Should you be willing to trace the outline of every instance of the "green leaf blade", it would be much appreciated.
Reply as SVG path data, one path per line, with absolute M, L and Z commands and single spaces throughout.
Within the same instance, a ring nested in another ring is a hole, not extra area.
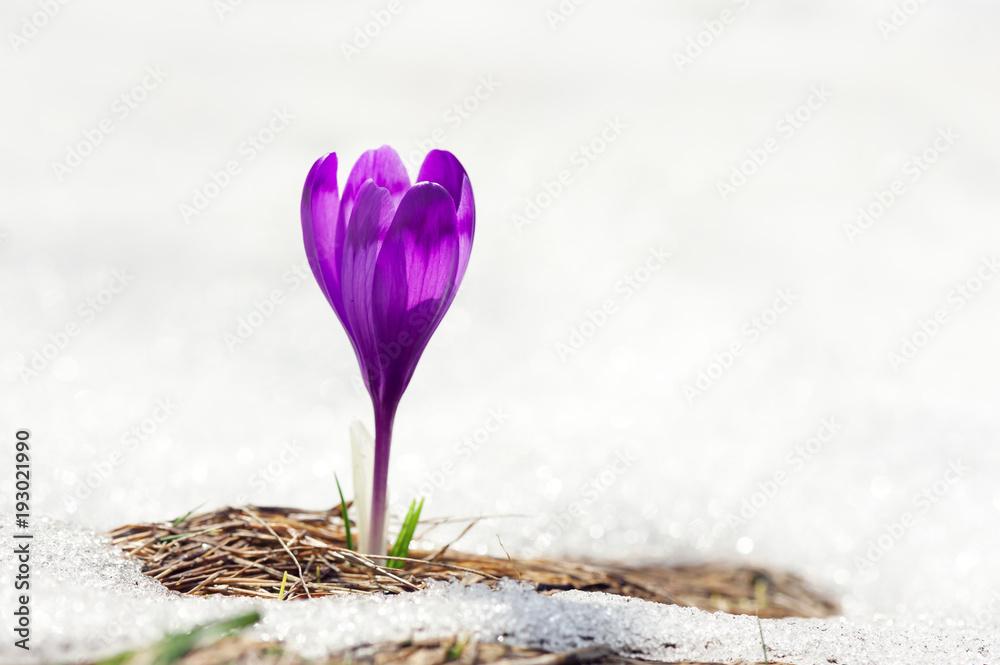
M 346 539 L 346 548 L 354 552 L 355 550 L 349 518 L 347 514 L 347 508 L 343 493 L 337 476 L 335 473 L 335 479 L 341 503 L 341 515 L 344 523 Z
M 416 530 L 425 499 L 421 498 L 419 503 L 414 499 L 411 504 L 396 541 L 390 552 L 390 556 L 407 558 L 409 551 L 409 547 Z M 397 569 L 403 568 L 405 562 L 391 560 L 387 563 L 387 567 Z

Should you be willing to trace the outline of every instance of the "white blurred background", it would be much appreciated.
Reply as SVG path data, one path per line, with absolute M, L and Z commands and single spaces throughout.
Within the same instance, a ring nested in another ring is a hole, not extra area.
M 566 555 L 634 561 L 742 560 L 798 571 L 843 601 L 849 616 L 964 616 L 999 625 L 986 603 L 1000 590 L 1000 505 L 998 301 L 1000 134 L 1000 7 L 982 0 L 677 2 L 384 0 L 356 3 L 219 1 L 67 3 L 10 0 L 3 6 L 0 237 L 0 419 L 8 442 L 18 427 L 33 432 L 34 511 L 98 530 L 243 501 L 324 509 L 335 502 L 334 471 L 349 485 L 348 424 L 372 415 L 347 338 L 305 267 L 298 212 L 302 182 L 316 157 L 336 150 L 343 180 L 360 152 L 388 143 L 404 154 L 412 176 L 431 147 L 452 150 L 471 174 L 479 218 L 473 255 L 462 291 L 425 354 L 398 413 L 390 480 L 396 512 L 423 491 L 429 516 L 519 515 L 482 521 L 459 546 L 498 553 L 497 534 L 513 555 Z M 0 474 L 4 510 L 12 507 L 12 470 Z M 835 433 L 811 444 L 826 419 Z M 457 528 L 427 535 L 443 543 Z

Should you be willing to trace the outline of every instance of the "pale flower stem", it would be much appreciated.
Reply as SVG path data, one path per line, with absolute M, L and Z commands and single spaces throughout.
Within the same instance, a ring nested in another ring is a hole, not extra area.
M 354 490 L 354 505 L 357 526 L 356 545 L 362 553 L 379 553 L 368 550 L 368 539 L 370 519 L 371 493 L 371 480 L 373 476 L 375 444 L 371 435 L 360 421 L 354 421 L 350 427 L 351 453 Z

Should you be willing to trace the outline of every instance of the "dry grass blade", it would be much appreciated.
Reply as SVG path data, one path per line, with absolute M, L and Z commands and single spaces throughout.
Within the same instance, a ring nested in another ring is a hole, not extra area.
M 450 547 L 460 540 L 475 526 L 479 523 L 480 519 L 480 518 L 470 521 L 468 525 L 462 530 L 459 535 L 446 544 L 439 550 L 429 557 L 427 560 L 436 561 L 443 557 Z
M 520 572 L 514 564 L 512 558 L 509 553 L 506 549 L 501 540 L 499 534 L 497 534 L 497 539 L 501 549 L 504 553 L 509 563 L 514 567 L 517 577 L 518 581 L 521 581 L 521 576 Z
M 270 534 L 277 540 L 283 549 L 287 552 L 294 562 L 298 572 L 298 582 L 302 584 L 307 597 L 311 598 L 311 596 L 299 561 L 291 550 L 272 528 L 257 516 L 253 511 L 246 507 L 241 510 L 267 529 Z M 279 591 L 279 600 L 283 595 Z
M 404 593 L 425 588 L 430 581 L 459 579 L 462 583 L 479 582 L 492 586 L 502 578 L 519 578 L 544 593 L 569 590 L 597 591 L 704 609 L 772 618 L 792 616 L 823 617 L 839 612 L 835 604 L 812 590 L 797 576 L 758 568 L 710 563 L 669 567 L 605 565 L 556 560 L 522 560 L 467 554 L 446 549 L 433 552 L 411 551 L 404 568 L 391 570 L 375 562 L 390 558 L 366 556 L 347 549 L 343 520 L 339 506 L 327 512 L 268 507 L 225 508 L 172 522 L 124 526 L 111 533 L 113 543 L 141 562 L 144 571 L 172 590 L 195 595 L 241 595 L 276 599 L 278 586 L 285 572 L 294 584 L 285 592 L 288 600 L 339 594 Z
M 436 568 L 440 568 L 446 570 L 452 570 L 469 573 L 482 576 L 487 579 L 498 581 L 502 578 L 486 572 L 482 568 L 478 569 L 466 567 L 435 560 L 433 556 L 421 559 L 386 555 L 373 555 L 369 554 L 368 557 L 375 559 L 381 559 L 406 562 L 417 564 L 429 564 Z M 416 568 L 413 572 L 417 572 Z

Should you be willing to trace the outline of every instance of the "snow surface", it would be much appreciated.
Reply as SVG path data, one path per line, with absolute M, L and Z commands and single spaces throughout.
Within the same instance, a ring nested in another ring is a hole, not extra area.
M 9 41 L 40 8 L 34 0 L 5 2 L 0 174 L 0 416 L 7 451 L 17 427 L 32 430 L 34 662 L 108 652 L 248 606 L 240 601 L 177 599 L 147 582 L 88 532 L 244 501 L 321 509 L 335 502 L 332 472 L 349 479 L 348 424 L 371 416 L 346 337 L 304 267 L 296 203 L 307 168 L 323 151 L 338 150 L 344 174 L 360 151 L 386 142 L 419 158 L 431 141 L 456 152 L 472 176 L 478 208 L 477 238 L 464 288 L 424 356 L 398 414 L 390 482 L 396 512 L 425 490 L 429 517 L 490 515 L 459 543 L 472 551 L 526 555 L 566 555 L 664 563 L 719 558 L 794 570 L 842 602 L 844 619 L 763 622 L 774 657 L 800 663 L 1000 662 L 1000 529 L 998 285 L 989 262 L 1000 249 L 998 83 L 1000 8 L 980 0 L 924 4 L 884 38 L 878 24 L 895 12 L 893 1 L 586 2 L 553 29 L 544 14 L 558 3 L 406 1 L 371 43 L 348 61 L 341 46 L 389 3 L 241 3 L 220 17 L 217 3 L 180 1 L 156 8 L 120 0 L 66 4 L 22 46 Z M 260 633 L 288 639 L 311 654 L 377 636 L 466 630 L 537 643 L 543 635 L 569 646 L 587 635 L 658 657 L 757 658 L 759 643 L 750 620 L 577 593 L 543 598 L 512 587 L 493 595 L 476 589 L 436 589 L 414 596 L 266 606 Z M 673 57 L 726 8 L 733 21 L 681 72 Z M 78 167 L 59 179 L 52 167 L 106 119 L 114 126 Z M 180 208 L 233 161 L 240 169 L 204 210 L 184 221 Z M 724 201 L 717 184 L 766 144 L 778 148 Z M 698 399 L 684 393 L 713 362 L 737 342 L 741 352 Z M 901 183 L 887 212 L 851 241 L 844 227 Z M 22 370 L 69 326 L 77 333 L 32 377 Z M 5 543 L 12 529 L 13 474 L 0 473 Z M 0 587 L 5 609 L 12 603 L 10 547 L 2 546 Z M 922 343 L 914 358 L 892 367 L 904 336 Z M 592 162 L 579 150 L 603 134 L 612 140 Z M 270 127 L 282 130 L 258 151 L 246 138 Z M 463 527 L 458 523 L 423 536 L 443 543 Z M 5 637 L 0 662 L 26 660 Z M 259 323 L 247 340 L 232 341 L 247 318 Z M 545 208 L 519 230 L 513 215 L 534 216 L 528 198 Z M 590 334 L 580 349 L 559 351 L 582 329 Z M 466 117 L 450 109 L 479 91 Z M 783 117 L 798 110 L 803 120 L 793 132 Z
M 141 574 L 136 563 L 117 556 L 96 534 L 63 527 L 47 520 L 36 528 L 35 574 L 40 583 L 34 592 L 43 600 L 34 609 L 35 641 L 46 646 L 33 658 L 15 657 L 16 662 L 43 662 L 44 657 L 61 659 L 149 643 L 167 630 L 182 631 L 208 620 L 258 609 L 265 617 L 247 633 L 265 640 L 281 640 L 304 655 L 315 656 L 364 644 L 465 634 L 477 640 L 505 640 L 559 650 L 604 643 L 626 655 L 659 660 L 762 661 L 760 634 L 763 630 L 771 659 L 810 665 L 831 663 L 907 663 L 922 662 L 981 663 L 1000 654 L 1000 640 L 952 623 L 946 627 L 881 618 L 861 626 L 844 620 L 762 620 L 759 628 L 755 617 L 706 612 L 598 593 L 564 592 L 549 596 L 535 593 L 529 585 L 510 580 L 494 591 L 485 586 L 438 583 L 426 591 L 396 596 L 330 597 L 301 602 L 194 598 L 168 592 Z M 9 574 L 2 581 L 9 587 Z

